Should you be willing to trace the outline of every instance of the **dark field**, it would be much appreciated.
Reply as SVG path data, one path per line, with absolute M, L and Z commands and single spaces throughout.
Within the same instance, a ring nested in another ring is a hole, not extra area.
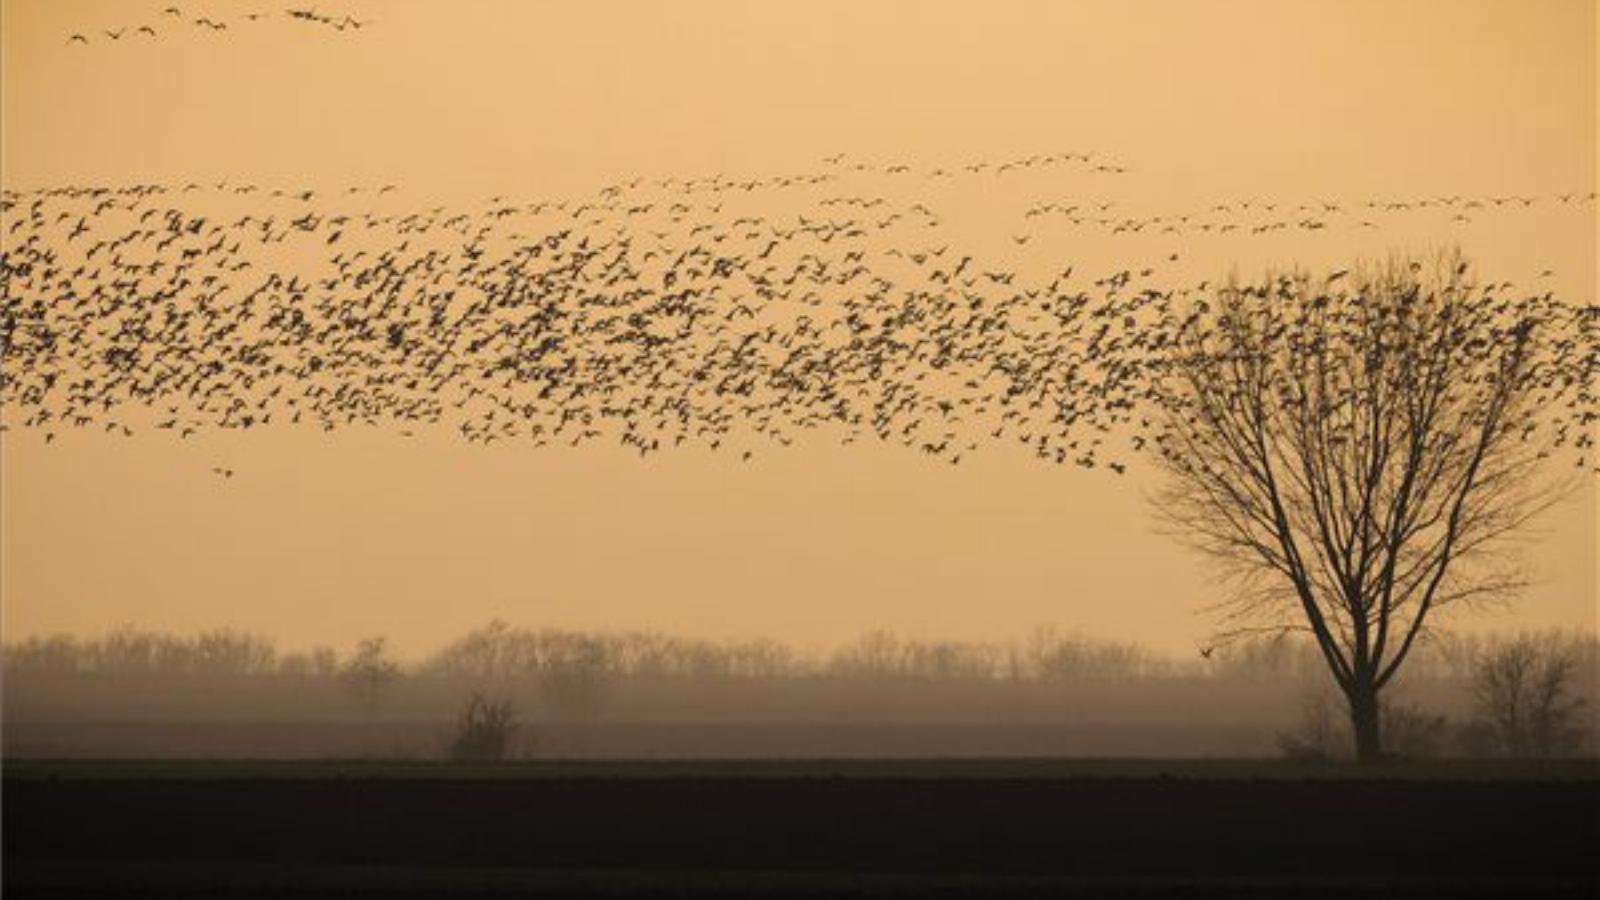
M 1538 767 L 1468 764 L 1382 770 L 1374 776 L 1339 767 L 1297 767 L 1254 761 L 1149 762 L 1016 760 L 928 762 L 550 763 L 466 768 L 435 764 L 7 763 L 4 784 L 5 896 L 176 896 L 964 896 L 1187 897 L 1191 896 L 1450 897 L 1594 896 L 1600 871 L 1600 779 L 1593 763 Z
M 1165 757 L 1177 746 L 1201 756 L 1259 756 L 1273 752 L 1271 724 L 1046 723 L 805 723 L 603 722 L 544 726 L 524 732 L 532 739 L 522 751 L 534 758 L 605 760 L 674 759 L 770 759 L 960 757 L 1003 758 L 1025 756 Z M 116 756 L 144 759 L 277 760 L 367 759 L 420 760 L 439 759 L 447 729 L 438 722 L 74 721 L 57 722 L 7 721 L 2 744 L 7 756 L 61 759 L 92 759 Z

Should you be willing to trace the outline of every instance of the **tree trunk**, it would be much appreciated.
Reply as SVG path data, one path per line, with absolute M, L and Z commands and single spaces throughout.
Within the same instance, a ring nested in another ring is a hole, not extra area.
M 1370 685 L 1356 685 L 1349 690 L 1347 697 L 1349 703 L 1355 747 L 1356 762 L 1361 765 L 1374 764 L 1382 760 L 1381 721 L 1378 691 Z

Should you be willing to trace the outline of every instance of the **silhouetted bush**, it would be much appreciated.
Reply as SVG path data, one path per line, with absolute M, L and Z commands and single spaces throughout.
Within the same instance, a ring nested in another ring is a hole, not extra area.
M 471 762 L 491 762 L 503 760 L 510 755 L 518 727 L 513 706 L 508 699 L 490 700 L 480 692 L 474 692 L 460 713 L 447 748 L 448 755 L 452 760 Z

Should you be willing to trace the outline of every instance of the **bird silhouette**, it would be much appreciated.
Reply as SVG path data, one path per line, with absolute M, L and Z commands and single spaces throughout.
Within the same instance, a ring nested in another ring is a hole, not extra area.
M 1205 327 L 1221 304 L 1296 296 L 1281 284 L 1180 280 L 1167 249 L 1129 250 L 1123 264 L 1100 271 L 1009 257 L 1011 247 L 980 251 L 933 222 L 938 199 L 917 193 L 962 179 L 1029 178 L 1053 167 L 1119 166 L 1072 153 L 972 161 L 925 183 L 912 163 L 829 162 L 822 170 L 744 177 L 630 177 L 585 196 L 409 206 L 392 183 L 327 191 L 230 183 L 59 187 L 3 194 L 6 247 L 0 317 L 1 393 L 21 423 L 51 436 L 73 427 L 125 436 L 145 423 L 182 441 L 211 429 L 438 428 L 476 445 L 520 440 L 533 447 L 612 441 L 644 456 L 694 444 L 752 461 L 760 440 L 780 449 L 807 440 L 880 440 L 954 465 L 985 444 L 1010 443 L 1041 461 L 1126 474 L 1135 455 L 1167 459 L 1162 423 L 1174 408 L 1158 377 L 1175 344 Z M 1239 201 L 1147 213 L 1106 200 L 1037 199 L 1028 233 L 1048 257 L 1051 222 L 1077 219 L 1122 241 L 1168 241 L 1148 229 L 1234 226 L 1232 241 L 1322 230 L 1295 226 L 1297 214 L 1337 218 L 1384 206 L 1319 200 L 1281 209 Z M 1547 321 L 1575 331 L 1571 342 L 1539 346 L 1554 436 L 1576 445 L 1594 412 L 1594 314 L 1541 292 L 1520 299 L 1502 282 L 1471 302 L 1485 322 Z M 1321 313 L 1350 321 L 1357 271 L 1343 268 L 1317 281 Z M 1434 215 L 1478 199 L 1464 197 L 1380 215 Z M 1474 210 L 1482 215 L 1520 215 L 1520 202 Z M 910 196 L 878 188 L 892 176 Z
M 362 20 L 350 15 L 333 15 L 319 13 L 314 9 L 290 9 L 284 11 L 291 19 L 324 26 L 336 32 L 357 31 L 372 24 L 371 20 Z M 209 16 L 196 16 L 190 21 L 194 26 L 206 29 L 215 34 L 230 31 L 229 24 L 221 19 Z M 134 33 L 156 38 L 160 36 L 160 32 L 150 24 L 140 24 L 132 28 Z M 129 31 L 129 27 L 117 27 L 100 30 L 109 40 L 116 41 Z M 256 23 L 264 21 L 267 17 L 266 13 L 256 11 L 242 14 L 240 18 L 243 22 Z M 183 18 L 183 11 L 174 5 L 161 9 L 161 15 L 170 18 Z M 67 43 L 90 43 L 86 35 L 75 33 L 67 36 Z

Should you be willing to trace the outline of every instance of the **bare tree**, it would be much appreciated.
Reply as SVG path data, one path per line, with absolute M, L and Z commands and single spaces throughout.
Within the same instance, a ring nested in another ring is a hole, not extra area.
M 1582 744 L 1583 732 L 1581 717 L 1583 698 L 1574 695 L 1573 686 L 1577 669 L 1576 652 L 1557 635 L 1536 636 L 1524 634 L 1512 640 L 1494 643 L 1476 657 L 1473 685 L 1477 710 L 1502 753 L 1514 758 L 1549 757 L 1567 754 Z
M 1301 271 L 1242 286 L 1236 278 L 1186 309 L 1168 301 L 1154 337 L 1149 396 L 1157 408 L 1152 441 L 1170 478 L 1159 509 L 1182 536 L 1219 561 L 1236 589 L 1224 604 L 1220 640 L 1267 631 L 1308 631 L 1348 705 L 1357 760 L 1368 763 L 1382 757 L 1380 699 L 1437 612 L 1453 605 L 1507 597 L 1523 582 L 1504 551 L 1507 540 L 1569 485 L 1540 460 L 1558 445 L 1586 446 L 1592 413 L 1593 315 L 1545 295 L 1514 299 L 1507 284 L 1475 285 L 1460 254 L 1441 254 L 1431 261 L 1401 260 L 1315 278 Z
M 370 711 L 375 710 L 388 686 L 397 679 L 400 673 L 399 666 L 387 655 L 387 638 L 380 636 L 360 641 L 355 653 L 344 665 L 340 674 L 356 700 Z

